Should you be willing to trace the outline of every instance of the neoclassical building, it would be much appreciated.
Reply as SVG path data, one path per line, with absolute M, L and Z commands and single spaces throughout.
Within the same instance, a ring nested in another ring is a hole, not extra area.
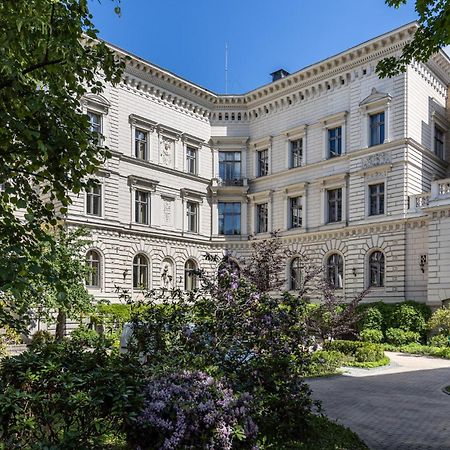
M 130 57 L 121 84 L 107 89 L 102 96 L 88 95 L 83 103 L 93 128 L 113 154 L 96 176 L 97 184 L 87 192 L 74 197 L 67 219 L 71 226 L 86 225 L 92 232 L 93 244 L 85 256 L 94 269 L 87 283 L 90 291 L 98 297 L 116 300 L 116 286 L 138 291 L 141 286 L 193 288 L 195 281 L 189 271 L 198 266 L 207 267 L 205 252 L 220 253 L 227 249 L 239 258 L 249 251 L 249 237 L 266 238 L 272 230 L 280 230 L 281 240 L 295 253 L 306 253 L 317 264 L 324 265 L 329 281 L 348 298 L 370 286 L 369 300 L 395 302 L 410 299 L 436 306 L 450 299 L 450 133 L 448 89 L 450 82 L 450 60 L 444 52 L 436 53 L 426 64 L 412 63 L 402 75 L 381 80 L 374 71 L 379 59 L 398 54 L 416 30 L 416 24 L 409 24 L 293 73 L 282 70 L 272 73 L 273 81 L 242 95 L 224 95 L 214 93 L 112 45 L 119 55 Z M 295 289 L 301 274 L 299 259 L 286 260 L 286 289 Z

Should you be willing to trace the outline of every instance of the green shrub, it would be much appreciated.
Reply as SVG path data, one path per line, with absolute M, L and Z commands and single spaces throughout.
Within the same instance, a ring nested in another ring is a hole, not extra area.
M 32 336 L 31 341 L 29 345 L 32 348 L 37 347 L 54 342 L 54 337 L 49 331 L 45 330 L 35 332 Z
M 409 302 L 404 302 L 397 305 L 394 311 L 393 318 L 393 328 L 399 328 L 405 331 L 421 333 L 426 330 L 426 322 L 429 317 L 423 308 L 425 305 Z
M 367 342 L 376 343 L 380 343 L 383 341 L 384 337 L 382 332 L 378 329 L 363 329 L 360 333 L 360 337 L 362 341 Z
M 353 356 L 356 362 L 363 362 L 361 363 L 369 362 L 373 362 L 381 360 L 384 356 L 384 352 L 382 346 L 376 344 L 368 343 L 363 346 L 356 349 Z
M 430 346 L 441 347 L 445 347 L 449 346 L 448 335 L 444 334 L 439 334 L 430 338 L 427 343 Z
M 345 355 L 340 352 L 332 350 L 327 351 L 325 350 L 320 350 L 313 353 L 310 360 L 307 371 L 304 376 L 318 376 L 335 373 L 343 364 L 345 359 Z
M 384 322 L 383 316 L 379 308 L 375 307 L 369 307 L 365 305 L 362 305 L 362 316 L 358 324 L 358 329 L 363 330 L 369 329 L 373 330 L 377 330 L 382 331 Z
M 108 337 L 100 334 L 96 331 L 92 329 L 89 329 L 86 325 L 81 325 L 71 332 L 70 336 L 72 340 L 82 346 L 87 347 L 95 347 L 101 345 L 106 345 L 108 346 L 112 344 L 112 340 Z
M 60 343 L 35 344 L 34 348 L 14 357 L 4 359 L 0 367 L 0 433 L 2 445 L 9 449 L 84 449 L 105 448 L 104 441 L 106 437 L 119 433 L 125 423 L 133 418 L 132 413 L 140 408 L 140 368 L 127 358 L 108 354 L 104 347 L 86 351 L 71 341 L 66 340 Z
M 326 349 L 340 352 L 347 356 L 347 362 L 355 361 L 358 362 L 374 362 L 383 359 L 384 355 L 383 346 L 376 344 L 365 342 L 357 341 L 335 340 L 337 341 L 332 341 L 326 344 Z
M 400 328 L 390 328 L 385 332 L 387 342 L 394 345 L 403 345 L 413 343 L 418 343 L 420 340 L 420 334 L 417 332 L 409 331 L 405 331 Z
M 436 310 L 432 315 L 428 321 L 427 325 L 430 330 L 435 330 L 440 333 L 443 333 L 449 335 L 450 333 L 450 308 L 443 307 Z

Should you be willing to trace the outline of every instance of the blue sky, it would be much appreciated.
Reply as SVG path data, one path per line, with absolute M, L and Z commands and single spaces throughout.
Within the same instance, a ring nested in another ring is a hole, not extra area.
M 202 86 L 219 93 L 225 93 L 225 45 L 228 44 L 228 93 L 244 93 L 269 82 L 271 72 L 280 68 L 293 72 L 416 19 L 413 1 L 397 10 L 386 6 L 383 0 L 219 0 L 121 0 L 122 15 L 118 18 L 113 11 L 113 3 L 108 0 L 91 0 L 91 9 L 94 15 L 94 21 L 102 38 Z

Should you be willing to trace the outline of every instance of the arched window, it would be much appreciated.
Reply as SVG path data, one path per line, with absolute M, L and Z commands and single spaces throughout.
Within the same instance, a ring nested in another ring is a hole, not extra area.
M 197 276 L 196 272 L 197 268 L 197 265 L 195 261 L 191 259 L 190 259 L 186 261 L 185 266 L 185 290 L 187 291 L 191 291 L 197 288 Z
M 302 284 L 302 267 L 301 260 L 299 257 L 295 257 L 291 262 L 290 267 L 290 289 L 293 290 L 298 290 L 301 288 Z
M 327 278 L 329 283 L 332 288 L 337 289 L 343 288 L 343 260 L 342 256 L 337 253 L 333 253 L 328 257 L 327 262 Z
M 134 257 L 133 264 L 133 288 L 148 288 L 148 279 L 149 267 L 148 260 L 146 256 L 142 254 L 138 254 Z
M 86 286 L 93 288 L 100 288 L 100 272 L 101 256 L 97 251 L 93 250 L 89 250 L 86 255 L 86 263 L 88 267 L 88 272 L 86 276 Z
M 385 259 L 384 254 L 380 251 L 375 251 L 370 254 L 369 259 L 369 287 L 384 287 L 385 267 Z

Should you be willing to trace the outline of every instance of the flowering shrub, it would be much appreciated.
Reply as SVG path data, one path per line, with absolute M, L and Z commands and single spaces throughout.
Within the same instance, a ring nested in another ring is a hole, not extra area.
M 163 450 L 176 449 L 236 449 L 253 448 L 258 430 L 253 420 L 249 417 L 250 397 L 245 394 L 237 396 L 222 382 L 202 372 L 196 371 L 185 371 L 151 378 L 144 389 L 144 406 L 133 426 L 129 431 L 129 441 L 140 449 L 159 449 Z

